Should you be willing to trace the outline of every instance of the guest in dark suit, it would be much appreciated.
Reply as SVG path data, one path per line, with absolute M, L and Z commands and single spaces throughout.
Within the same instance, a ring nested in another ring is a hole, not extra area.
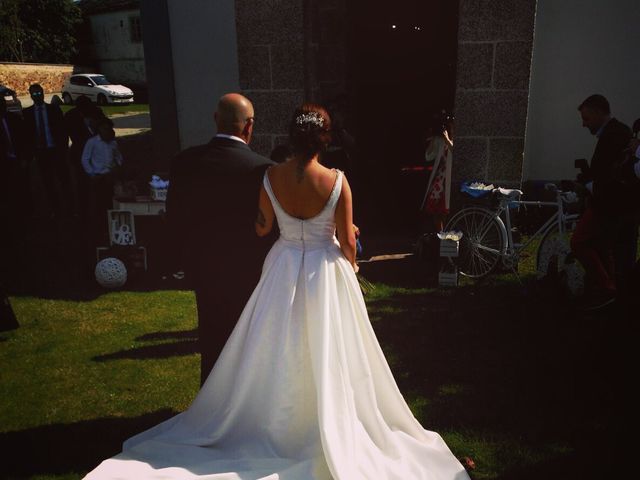
M 20 256 L 19 252 L 24 243 L 25 224 L 31 212 L 31 198 L 29 182 L 28 165 L 25 154 L 24 135 L 24 126 L 20 116 L 11 112 L 7 112 L 4 96 L 0 96 L 0 178 L 3 182 L 0 186 L 0 225 L 2 225 L 2 234 L 0 234 L 0 283 L 4 282 L 9 283 L 21 269 L 19 261 Z M 8 303 L 5 307 L 5 313 L 9 314 L 11 309 Z M 2 300 L 0 296 L 0 310 L 2 310 Z
M 592 134 L 599 138 L 588 169 L 579 175 L 578 181 L 584 184 L 591 194 L 585 212 L 581 217 L 571 240 L 572 251 L 584 266 L 588 274 L 595 280 L 598 289 L 590 294 L 590 304 L 587 308 L 598 308 L 614 301 L 617 294 L 617 287 L 623 288 L 627 277 L 635 259 L 635 246 L 632 255 L 630 244 L 637 239 L 637 232 L 634 236 L 631 222 L 634 205 L 629 196 L 629 189 L 616 178 L 616 170 L 626 159 L 626 151 L 631 135 L 630 128 L 612 117 L 607 99 L 601 95 L 591 95 L 578 108 L 581 114 L 583 126 L 589 129 Z
M 96 106 L 88 97 L 81 95 L 75 101 L 75 107 L 64 114 L 64 120 L 66 129 L 72 143 L 69 149 L 69 161 L 75 177 L 76 185 L 76 196 L 75 203 L 81 212 L 83 219 L 87 219 L 88 213 L 85 207 L 88 203 L 89 195 L 89 180 L 86 173 L 83 168 L 81 162 L 82 153 L 87 140 L 97 134 L 97 125 L 106 118 L 100 107 Z
M 25 148 L 25 134 L 23 121 L 19 115 L 7 111 L 5 98 L 0 96 L 0 176 L 3 180 L 0 195 L 2 199 L 3 209 L 8 208 L 7 213 L 11 213 L 14 218 L 22 217 L 30 213 L 30 194 L 28 170 Z
M 181 252 L 186 277 L 195 290 L 198 312 L 198 324 L 201 359 L 201 384 L 205 381 L 223 348 L 259 278 L 264 257 L 273 240 L 257 238 L 254 228 L 259 190 L 264 172 L 273 162 L 253 152 L 249 147 L 254 124 L 254 111 L 251 102 L 240 94 L 227 94 L 220 99 L 215 116 L 218 132 L 208 144 L 187 149 L 176 156 L 172 162 L 170 172 L 170 183 L 167 200 L 167 215 L 172 243 L 172 255 L 177 258 Z
M 68 137 L 63 119 L 63 115 L 59 107 L 44 102 L 44 92 L 40 84 L 33 84 L 28 88 L 34 105 L 25 109 L 23 113 L 25 123 L 27 143 L 40 171 L 46 193 L 54 215 L 59 216 L 62 212 L 64 202 L 70 206 L 72 193 L 66 156 L 68 147 Z

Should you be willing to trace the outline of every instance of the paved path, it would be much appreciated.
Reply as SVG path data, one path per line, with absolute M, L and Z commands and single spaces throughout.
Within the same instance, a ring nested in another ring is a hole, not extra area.
M 150 116 L 148 112 L 141 113 L 139 112 L 127 112 L 129 113 L 115 114 L 110 116 L 114 123 L 114 127 L 116 132 L 116 136 L 119 137 L 144 133 L 150 130 Z M 24 109 L 34 104 L 29 95 L 18 96 Z M 45 102 L 50 103 L 54 95 L 61 97 L 61 92 L 45 93 Z
M 117 114 L 110 117 L 114 123 L 114 127 L 116 132 L 116 136 L 134 135 L 146 132 L 150 130 L 150 116 L 148 112 L 144 113 L 140 113 L 130 112 L 132 113 Z

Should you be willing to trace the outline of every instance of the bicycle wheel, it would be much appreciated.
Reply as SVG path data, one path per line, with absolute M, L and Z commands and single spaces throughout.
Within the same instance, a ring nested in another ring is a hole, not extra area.
M 542 239 L 538 248 L 536 266 L 538 278 L 554 278 L 572 295 L 581 295 L 584 289 L 585 273 L 583 268 L 579 261 L 572 255 L 570 245 L 571 232 L 566 231 L 561 235 L 558 228 L 559 227 L 555 226 L 546 232 Z
M 461 210 L 449 221 L 446 227 L 446 231 L 460 231 L 464 234 L 460 241 L 459 256 L 451 259 L 458 268 L 460 273 L 471 278 L 480 278 L 486 276 L 494 270 L 499 262 L 504 252 L 505 244 L 505 236 L 500 221 L 494 212 L 482 208 L 472 207 Z

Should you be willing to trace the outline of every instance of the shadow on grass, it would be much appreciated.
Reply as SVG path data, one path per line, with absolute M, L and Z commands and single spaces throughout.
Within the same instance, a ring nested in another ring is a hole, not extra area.
M 190 339 L 177 342 L 145 346 L 98 356 L 92 358 L 93 361 L 102 362 L 123 359 L 152 359 L 167 358 L 175 356 L 185 356 L 199 353 L 198 345 L 196 339 Z
M 198 329 L 193 329 L 191 330 L 178 331 L 160 332 L 156 332 L 145 334 L 135 338 L 136 341 L 151 341 L 158 340 L 181 339 L 190 339 L 197 340 L 198 336 Z
M 360 273 L 368 280 L 372 282 L 379 282 L 403 288 L 420 288 L 425 286 L 426 280 L 426 272 L 422 270 L 420 265 L 414 256 L 410 256 L 400 259 L 381 260 L 372 262 L 360 263 Z
M 0 433 L 0 450 L 3 454 L 2 471 L 2 478 L 22 479 L 37 475 L 48 475 L 77 473 L 83 475 L 95 467 L 103 460 L 120 452 L 122 443 L 126 439 L 159 423 L 177 414 L 168 408 L 134 418 L 103 418 L 68 424 L 49 425 L 14 432 Z
M 546 291 L 529 282 L 506 281 L 500 285 L 478 284 L 445 291 L 409 292 L 367 302 L 372 322 L 401 390 L 412 404 L 419 420 L 429 430 L 457 432 L 468 437 L 464 443 L 469 451 L 456 451 L 457 455 L 475 457 L 481 477 L 494 470 L 500 479 L 592 478 L 587 473 L 605 471 L 610 462 L 605 444 L 614 437 L 613 433 L 626 419 L 624 398 L 631 398 L 628 391 L 633 348 L 624 347 L 627 329 L 611 311 L 598 314 L 582 314 L 554 291 Z M 404 268 L 407 276 L 412 268 L 407 258 L 390 265 L 399 276 Z M 482 455 L 491 449 L 492 465 L 483 464 Z M 469 438 L 475 438 L 481 451 L 474 453 Z

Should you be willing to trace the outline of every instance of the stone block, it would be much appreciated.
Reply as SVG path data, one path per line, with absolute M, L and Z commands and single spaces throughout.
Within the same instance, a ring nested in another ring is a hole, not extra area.
M 452 175 L 454 183 L 458 184 L 463 181 L 484 180 L 487 161 L 487 144 L 488 140 L 483 138 L 467 138 L 456 136 L 454 140 Z
M 273 83 L 273 89 L 300 89 L 304 88 L 304 62 L 302 44 L 284 44 L 280 45 L 271 45 L 271 63 Z
M 235 4 L 236 12 L 236 23 L 238 43 L 241 47 L 248 45 L 287 44 L 302 44 L 303 36 L 302 28 L 303 24 L 302 9 L 302 2 L 294 0 L 236 0 Z
M 293 90 L 289 91 L 258 92 L 246 91 L 245 94 L 253 103 L 255 112 L 255 125 L 254 130 L 256 135 L 286 135 L 288 132 L 288 126 L 294 111 L 302 102 L 304 97 L 303 90 Z
M 238 53 L 240 85 L 242 89 L 246 90 L 257 89 L 271 89 L 271 67 L 269 46 L 243 46 Z
M 533 29 L 535 16 L 536 0 L 460 0 L 459 15 L 459 25 L 458 36 L 459 42 L 470 41 L 501 40 L 518 40 L 531 41 L 533 37 Z
M 287 135 L 276 135 L 273 140 L 274 146 L 274 148 L 279 145 L 288 145 L 289 143 L 289 136 Z
M 528 102 L 528 91 L 488 91 L 478 92 L 457 90 L 456 95 L 455 109 L 456 119 L 456 134 L 462 136 L 512 136 L 519 137 L 524 136 Z
M 458 55 L 456 81 L 458 88 L 466 89 L 477 88 L 491 88 L 494 48 L 494 44 L 490 43 L 461 43 L 458 47 Z
M 488 179 L 492 181 L 501 180 L 499 181 L 518 182 L 521 180 L 523 159 L 524 143 L 524 139 L 502 139 L 490 138 L 489 144 Z
M 252 136 L 250 144 L 251 149 L 257 153 L 264 156 L 268 158 L 273 148 L 272 135 L 263 135 L 257 134 Z
M 496 45 L 496 57 L 494 71 L 494 87 L 500 89 L 528 89 L 531 68 L 532 48 L 532 42 L 501 42 Z

